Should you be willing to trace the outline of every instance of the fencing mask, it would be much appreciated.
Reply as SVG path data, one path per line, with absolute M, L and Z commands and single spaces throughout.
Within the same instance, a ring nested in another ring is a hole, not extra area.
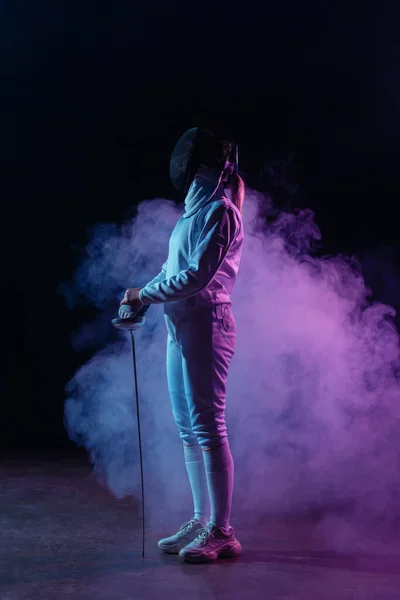
M 237 145 L 229 141 L 223 141 L 218 139 L 211 131 L 201 128 L 192 128 L 185 132 L 178 141 L 172 153 L 170 164 L 170 176 L 173 184 L 180 192 L 186 195 L 198 169 L 202 165 L 217 169 L 222 173 L 226 172 L 228 176 L 234 169 L 237 173 L 238 156 Z M 234 152 L 233 162 L 228 161 L 233 150 Z

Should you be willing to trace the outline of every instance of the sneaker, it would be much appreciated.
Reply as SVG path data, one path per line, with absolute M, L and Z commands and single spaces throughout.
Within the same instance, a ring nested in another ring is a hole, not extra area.
M 183 523 L 177 533 L 170 537 L 159 540 L 158 547 L 165 552 L 171 554 L 178 554 L 180 550 L 195 539 L 200 531 L 204 529 L 204 524 L 200 521 L 193 518 L 190 521 Z
M 233 528 L 229 526 L 229 529 L 219 528 L 208 522 L 207 527 L 200 531 L 195 540 L 190 543 L 179 552 L 180 558 L 188 562 L 195 563 L 210 562 L 222 557 L 236 557 L 240 555 L 241 551 L 241 546 L 239 542 L 235 537 Z

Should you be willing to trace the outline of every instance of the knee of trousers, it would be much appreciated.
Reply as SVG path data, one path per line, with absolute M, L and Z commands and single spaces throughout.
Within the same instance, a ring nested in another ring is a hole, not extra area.
M 192 432 L 185 431 L 180 429 L 179 432 L 180 439 L 183 441 L 184 445 L 190 445 L 188 446 L 197 445 L 199 442 L 197 436 Z
M 202 432 L 196 435 L 198 444 L 203 448 L 201 449 L 205 451 L 222 446 L 228 442 L 228 438 L 226 433 L 216 433 L 210 434 Z

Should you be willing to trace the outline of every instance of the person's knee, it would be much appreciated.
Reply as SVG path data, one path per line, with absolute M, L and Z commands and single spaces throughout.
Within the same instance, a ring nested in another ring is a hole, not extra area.
M 212 435 L 208 435 L 203 433 L 204 434 L 198 434 L 197 437 L 198 442 L 202 449 L 202 450 L 206 452 L 222 446 L 227 443 L 228 443 L 228 439 L 226 434 L 222 435 L 216 434 Z
M 182 440 L 184 445 L 186 446 L 190 446 L 197 445 L 199 442 L 197 437 L 195 434 L 186 432 L 180 432 L 180 437 Z

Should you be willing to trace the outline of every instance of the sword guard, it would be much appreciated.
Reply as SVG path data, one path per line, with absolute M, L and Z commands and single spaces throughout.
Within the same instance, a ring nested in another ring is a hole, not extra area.
M 117 318 L 112 320 L 113 326 L 117 328 L 117 329 L 131 331 L 135 330 L 143 326 L 145 322 L 145 317 L 140 317 L 138 318 L 132 318 L 134 319 L 127 318 L 123 319 Z
M 144 315 L 148 309 L 150 305 L 145 305 L 140 308 L 138 312 L 134 313 L 131 311 L 129 305 L 122 305 L 119 310 L 119 317 L 112 320 L 113 326 L 121 330 L 133 331 L 143 326 L 145 322 L 145 318 Z

